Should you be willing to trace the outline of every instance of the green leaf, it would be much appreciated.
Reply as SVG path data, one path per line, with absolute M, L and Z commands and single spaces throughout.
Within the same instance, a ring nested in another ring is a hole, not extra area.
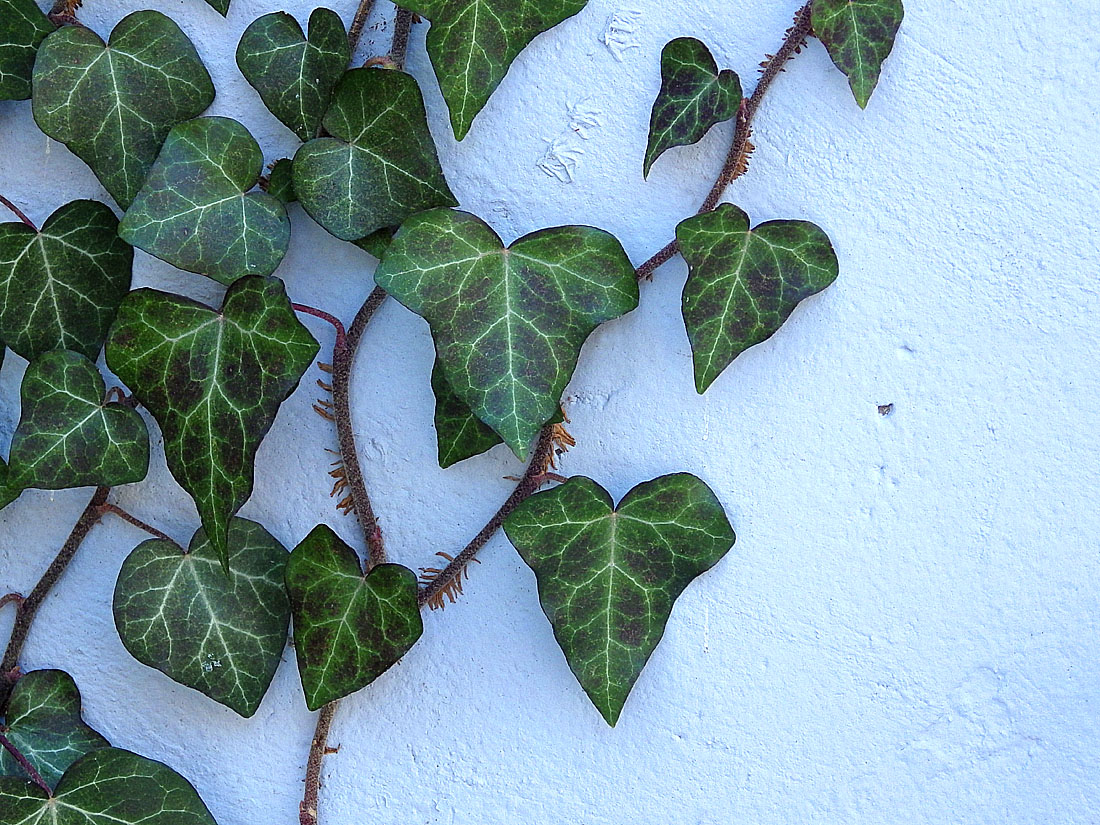
M 231 0 L 206 0 L 207 4 L 224 17 L 226 17 L 230 6 Z
M 334 87 L 344 73 L 350 57 L 348 37 L 339 15 L 326 8 L 316 8 L 310 16 L 308 39 L 295 18 L 285 12 L 274 12 L 258 18 L 243 33 L 236 52 L 237 65 L 248 82 L 257 90 L 268 109 L 303 141 L 314 138 L 328 106 Z
M 396 564 L 379 564 L 364 576 L 357 554 L 328 527 L 317 526 L 292 552 L 285 576 L 294 622 L 295 649 L 308 708 L 314 710 L 367 686 L 397 662 L 421 636 L 423 628 L 417 600 L 417 577 L 411 570 Z
M 203 526 L 224 566 L 229 564 L 228 529 L 230 520 L 251 495 L 255 453 L 269 429 L 282 402 L 292 393 L 320 347 L 296 317 L 279 279 L 251 276 L 238 280 L 228 289 L 220 312 L 183 297 L 149 289 L 133 291 L 122 304 L 106 345 L 106 362 L 157 420 L 163 430 L 168 468 L 197 504 Z
M 201 114 L 214 99 L 214 88 L 208 73 L 190 40 L 171 19 L 156 11 L 146 10 L 129 14 L 114 28 L 108 47 L 95 32 L 80 26 L 65 26 L 49 36 L 41 45 L 34 69 L 32 107 L 35 121 L 46 134 L 64 144 L 87 164 L 119 204 L 126 209 L 138 193 L 172 126 Z
M 8 486 L 15 488 L 61 489 L 85 486 L 116 486 L 141 481 L 147 473 L 149 457 L 149 435 L 144 421 L 136 410 L 117 402 L 105 403 L 105 383 L 96 366 L 82 355 L 68 351 L 53 351 L 32 362 L 25 373 L 21 387 L 22 415 L 13 437 L 10 453 Z
M 585 7 L 587 0 L 459 0 L 407 0 L 402 6 L 430 20 L 432 24 L 427 36 L 427 50 L 449 110 L 456 138 L 460 140 L 466 136 L 474 119 L 502 81 L 516 57 L 538 35 L 580 12 Z
M 101 748 L 88 753 L 69 768 L 60 781 L 52 798 L 31 782 L 13 778 L 0 778 L 0 822 L 16 825 L 157 825 L 218 825 L 190 783 L 166 765 L 117 748 Z
M 95 201 L 77 200 L 58 208 L 37 233 L 22 222 L 0 223 L 0 339 L 28 361 L 54 349 L 70 349 L 93 359 L 97 357 L 118 307 L 130 287 L 134 250 L 117 236 L 118 220 L 108 206 Z
M 229 525 L 230 575 L 225 576 L 219 557 L 201 529 L 196 532 L 186 553 L 173 543 L 155 538 L 139 545 L 124 562 L 114 592 L 114 617 L 118 633 L 128 651 L 139 661 L 249 718 L 255 713 L 277 669 L 286 644 L 290 614 L 283 581 L 289 552 L 258 523 L 235 517 Z
M 338 238 L 354 242 L 384 227 L 397 225 L 416 212 L 457 203 L 446 182 L 438 160 L 435 144 L 429 131 L 422 96 L 413 76 L 395 70 L 362 68 L 347 72 L 337 87 L 322 124 L 330 136 L 316 139 L 301 146 L 294 159 L 294 186 L 300 202 L 313 219 Z
M 701 394 L 740 353 L 774 335 L 801 301 L 833 284 L 839 273 L 838 260 L 827 235 L 816 225 L 802 221 L 776 221 L 765 223 L 750 232 L 748 215 L 732 204 L 724 204 L 716 210 L 687 219 L 676 228 L 680 249 L 691 270 L 682 297 L 682 310 L 692 348 L 697 390 Z
M 246 274 L 267 275 L 276 269 L 287 251 L 290 237 L 290 223 L 284 205 L 278 198 L 260 191 L 248 192 L 258 183 L 264 167 L 262 151 L 246 128 L 233 119 L 204 116 L 173 127 L 144 185 L 121 221 L 119 232 L 124 240 L 181 269 L 202 274 L 227 285 Z
M 438 359 L 433 366 L 431 384 L 435 399 L 435 425 L 437 433 L 438 461 L 441 468 L 447 468 L 459 462 L 483 453 L 502 442 L 500 436 L 491 428 L 480 420 L 453 390 L 447 380 Z
M 654 161 L 669 148 L 697 143 L 715 124 L 731 119 L 736 115 L 742 100 L 742 91 L 739 77 L 731 70 L 719 71 L 716 62 L 708 48 L 696 38 L 677 38 L 667 44 L 662 53 L 662 87 L 654 104 L 651 117 L 649 141 L 644 163 L 644 173 L 647 178 Z
M 390 245 L 398 227 L 386 227 L 376 231 L 369 235 L 353 242 L 355 245 L 364 250 L 379 260 L 383 258 Z
M 861 108 L 865 108 L 878 82 L 882 65 L 892 50 L 896 34 L 904 17 L 903 0 L 814 0 L 811 20 L 814 33 L 823 43 L 834 63 L 847 76 L 854 95 Z
M 492 427 L 521 459 L 539 430 L 559 410 L 559 399 L 573 373 L 583 342 L 599 324 L 636 308 L 639 295 L 634 270 L 619 241 L 600 229 L 574 226 L 545 229 L 523 237 L 506 250 L 492 228 L 471 214 L 448 210 L 435 210 L 414 216 L 402 226 L 375 275 L 375 282 L 411 310 L 425 318 L 431 326 L 438 357 L 450 386 L 481 420 Z
M 268 177 L 267 192 L 285 204 L 298 200 L 293 185 L 293 161 L 287 157 L 275 162 Z
M 23 100 L 31 97 L 31 77 L 37 51 L 41 43 L 55 28 L 33 0 L 0 0 L 0 100 Z
M 736 537 L 718 500 L 706 484 L 690 474 L 673 474 L 638 485 L 623 498 L 616 510 L 608 493 L 591 479 L 576 476 L 560 487 L 529 497 L 503 524 L 507 536 L 537 576 L 541 604 L 554 629 L 555 636 L 580 684 L 609 724 L 614 726 L 633 686 L 661 638 L 675 602 L 691 581 L 717 563 L 733 545 Z
M 24 675 L 16 684 L 11 695 L 5 719 L 0 727 L 8 739 L 31 764 L 50 787 L 55 787 L 64 773 L 75 761 L 93 750 L 109 746 L 108 741 L 82 720 L 80 693 L 71 675 L 59 670 L 37 670 Z M 0 776 L 29 778 L 24 770 L 5 749 L 0 748 Z

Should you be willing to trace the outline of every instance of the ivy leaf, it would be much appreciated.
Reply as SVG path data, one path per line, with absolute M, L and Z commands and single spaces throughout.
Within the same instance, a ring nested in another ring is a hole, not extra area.
M 824 44 L 835 65 L 848 77 L 851 88 L 859 106 L 865 109 L 878 82 L 882 65 L 892 50 L 895 38 L 904 16 L 903 0 L 814 0 L 811 20 L 814 33 Z
M 401 5 L 430 20 L 432 24 L 427 36 L 427 50 L 449 110 L 456 139 L 462 140 L 467 134 L 474 119 L 502 81 L 516 57 L 538 35 L 580 12 L 588 0 L 520 0 L 409 0 Z
M 219 557 L 201 529 L 196 532 L 186 553 L 173 543 L 155 538 L 139 545 L 124 562 L 114 592 L 114 618 L 122 643 L 137 660 L 166 674 L 175 681 L 197 690 L 248 718 L 255 713 L 278 667 L 287 639 L 290 615 L 283 582 L 289 552 L 258 523 L 234 517 L 229 526 L 230 576 L 224 574 Z
M 79 26 L 65 26 L 45 39 L 34 67 L 32 108 L 35 121 L 48 136 L 62 142 L 88 165 L 123 209 L 128 207 L 140 189 L 172 126 L 201 114 L 215 98 L 210 76 L 190 40 L 171 19 L 156 11 L 146 10 L 127 15 L 113 30 L 108 47 L 92 30 Z
M 308 709 L 314 710 L 367 686 L 397 662 L 421 636 L 423 628 L 417 600 L 418 579 L 410 569 L 394 564 L 379 564 L 364 576 L 357 554 L 327 526 L 317 526 L 292 552 L 286 571 L 286 584 L 294 620 L 295 649 Z
M 750 232 L 748 215 L 732 204 L 724 204 L 716 210 L 687 219 L 677 227 L 677 241 L 691 271 L 683 292 L 682 310 L 692 348 L 697 390 L 701 394 L 740 353 L 772 336 L 802 300 L 828 287 L 838 277 L 839 265 L 829 238 L 817 225 L 802 221 L 776 221 L 765 223 Z
M 37 670 L 24 675 L 14 686 L 2 727 L 7 738 L 32 765 L 51 788 L 56 786 L 64 773 L 76 760 L 93 750 L 109 746 L 108 741 L 82 720 L 80 693 L 71 675 L 59 670 Z M 28 778 L 24 770 L 5 749 L 0 748 L 0 776 Z
M 649 141 L 644 163 L 644 173 L 647 178 L 655 160 L 669 148 L 697 143 L 715 124 L 731 119 L 736 115 L 742 100 L 742 91 L 739 77 L 731 70 L 719 71 L 716 62 L 708 48 L 696 38 L 677 38 L 667 44 L 662 53 L 662 87 L 654 104 L 651 117 Z
M 502 442 L 500 436 L 491 428 L 480 420 L 453 390 L 447 380 L 438 359 L 433 366 L 431 385 L 435 398 L 435 413 L 434 418 L 437 436 L 439 466 L 445 469 L 459 462 L 481 454 Z
M 310 16 L 308 39 L 295 18 L 285 12 L 274 12 L 258 18 L 243 33 L 236 52 L 237 65 L 248 82 L 257 90 L 268 109 L 303 141 L 315 137 L 322 118 L 328 107 L 333 89 L 343 74 L 350 58 L 348 37 L 339 15 L 326 8 L 316 8 Z
M 224 17 L 226 17 L 232 0 L 206 0 L 208 5 Z
M 398 225 L 414 213 L 436 207 L 458 205 L 444 177 L 427 123 L 423 98 L 413 76 L 395 70 L 362 68 L 348 71 L 338 85 L 322 124 L 330 136 L 309 141 L 298 150 L 294 159 L 294 186 L 300 202 L 313 219 L 336 237 L 354 242 L 384 227 Z
M 56 28 L 33 0 L 0 0 L 0 100 L 24 100 L 31 97 L 31 77 L 37 51 L 41 42 Z
M 16 825 L 164 825 L 218 825 L 190 783 L 166 765 L 124 750 L 108 747 L 92 751 L 73 764 L 60 780 L 52 798 L 31 782 L 13 778 L 0 778 L 0 822 Z
M 402 226 L 375 275 L 375 282 L 407 307 L 429 321 L 436 342 L 437 356 L 451 387 L 479 418 L 494 429 L 520 458 L 525 458 L 536 433 L 559 409 L 559 399 L 573 372 L 584 341 L 599 324 L 636 308 L 639 296 L 634 270 L 620 243 L 611 235 L 595 228 L 571 226 L 541 230 L 521 238 L 507 250 L 491 227 L 469 213 L 441 209 L 415 215 Z
M 21 222 L 0 223 L 0 339 L 28 361 L 54 349 L 70 349 L 93 359 L 97 358 L 118 306 L 130 287 L 134 250 L 117 236 L 118 220 L 108 206 L 92 200 L 77 200 L 58 208 L 37 232 Z
M 264 167 L 262 151 L 248 130 L 235 120 L 218 117 L 202 117 L 180 124 L 172 129 L 144 185 L 120 223 L 119 233 L 124 240 L 179 268 L 205 275 L 228 286 L 244 274 L 268 275 L 276 269 L 288 249 L 291 225 L 284 206 L 278 198 L 263 192 L 248 192 L 258 183 Z
M 661 638 L 675 601 L 692 580 L 716 564 L 732 548 L 736 537 L 716 496 L 704 482 L 690 474 L 673 474 L 638 485 L 614 508 L 610 495 L 591 479 L 576 476 L 560 487 L 529 497 L 503 524 L 507 536 L 537 576 L 540 601 L 571 668 L 585 691 L 609 724 L 615 725 L 632 687 Z
M 397 227 L 386 227 L 376 231 L 369 235 L 353 242 L 355 245 L 364 250 L 380 261 L 384 257 L 385 253 L 388 249 L 397 230 Z
M 195 501 L 207 534 L 224 567 L 229 563 L 228 532 L 230 520 L 251 495 L 255 453 L 269 429 L 282 402 L 292 393 L 320 347 L 296 317 L 279 279 L 250 276 L 236 281 L 228 290 L 220 311 L 183 297 L 149 289 L 134 290 L 123 302 L 106 344 L 106 362 L 157 420 L 164 433 L 166 458 L 170 472 Z
M 267 192 L 286 205 L 297 200 L 293 185 L 293 161 L 287 157 L 275 162 L 268 177 Z
M 145 422 L 136 410 L 117 402 L 105 403 L 105 382 L 94 364 L 79 353 L 58 350 L 47 354 L 32 362 L 25 373 L 21 387 L 22 415 L 13 437 L 10 453 L 8 485 L 13 488 L 61 489 L 85 486 L 116 486 L 141 481 L 147 473 L 149 457 L 149 437 Z

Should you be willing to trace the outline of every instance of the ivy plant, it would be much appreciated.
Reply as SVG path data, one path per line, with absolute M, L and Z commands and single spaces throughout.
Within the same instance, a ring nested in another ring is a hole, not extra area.
M 748 97 L 735 70 L 720 66 L 712 44 L 687 34 L 670 41 L 649 62 L 656 92 L 648 132 L 639 124 L 638 157 L 623 168 L 646 175 L 722 123 L 732 123 L 728 158 L 700 212 L 681 221 L 672 242 L 637 268 L 618 239 L 593 226 L 543 227 L 506 246 L 473 202 L 460 211 L 435 143 L 420 82 L 403 69 L 413 24 L 429 21 L 425 47 L 456 138 L 464 138 L 527 44 L 574 17 L 583 26 L 586 0 L 409 0 L 395 12 L 392 48 L 361 63 L 354 57 L 372 2 L 362 1 L 346 29 L 338 11 L 316 7 L 305 22 L 278 11 L 249 23 L 236 46 L 236 66 L 266 107 L 301 143 L 291 157 L 270 158 L 243 122 L 207 113 L 216 91 L 195 45 L 178 24 L 157 10 L 134 11 L 107 34 L 78 21 L 78 1 L 62 0 L 47 11 L 31 0 L 0 0 L 0 100 L 27 100 L 39 129 L 81 158 L 115 203 L 81 200 L 59 205 L 40 227 L 4 194 L 0 201 L 17 219 L 0 225 L 0 341 L 23 366 L 19 420 L 0 471 L 0 507 L 43 504 L 24 490 L 96 488 L 71 534 L 38 583 L 0 598 L 16 617 L 0 666 L 0 822 L 69 825 L 213 825 L 215 819 L 186 779 L 162 763 L 113 746 L 83 719 L 79 687 L 63 669 L 21 671 L 22 652 L 39 608 L 93 526 L 112 515 L 151 534 L 120 563 L 112 611 L 122 645 L 137 661 L 247 718 L 256 714 L 292 640 L 304 709 L 318 712 L 301 809 L 302 825 L 318 823 L 320 768 L 337 704 L 390 671 L 425 633 L 422 611 L 456 602 L 479 551 L 500 528 L 536 575 L 539 602 L 576 682 L 609 726 L 618 722 L 685 589 L 728 555 L 737 538 L 720 494 L 686 470 L 642 481 L 616 504 L 599 479 L 559 475 L 562 454 L 575 445 L 561 401 L 594 329 L 633 310 L 643 298 L 639 285 L 679 253 L 688 267 L 681 312 L 699 393 L 725 380 L 739 355 L 781 331 L 799 304 L 832 285 L 842 269 L 827 231 L 795 214 L 753 226 L 744 210 L 723 200 L 729 185 L 749 169 L 757 113 L 778 74 L 816 35 L 865 108 L 881 78 L 903 17 L 902 0 L 812 0 L 803 5 Z M 419 572 L 391 560 L 360 467 L 351 415 L 355 358 L 368 323 L 389 296 L 425 320 L 436 346 L 431 376 L 439 466 L 446 469 L 503 443 L 527 465 L 510 497 L 467 546 Z M 363 541 L 347 541 L 317 515 L 308 534 L 275 538 L 279 526 L 238 517 L 252 493 L 259 449 L 282 407 L 314 364 L 322 371 L 317 412 L 333 424 L 338 459 L 331 472 L 339 512 L 356 516 Z M 347 329 L 337 318 L 355 308 L 295 304 L 278 276 L 298 222 L 311 219 L 337 238 L 360 247 L 376 286 Z M 140 484 L 160 443 L 171 475 L 195 502 L 194 534 L 187 547 L 118 506 L 112 488 Z M 136 247 L 225 291 L 215 306 L 154 287 L 131 289 Z M 325 319 L 337 330 L 333 350 L 324 355 L 301 318 Z M 208 0 L 224 16 L 228 0 Z

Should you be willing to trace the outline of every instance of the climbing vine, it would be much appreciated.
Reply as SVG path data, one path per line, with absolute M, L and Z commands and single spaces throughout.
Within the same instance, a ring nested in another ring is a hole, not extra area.
M 643 281 L 679 253 L 690 267 L 681 307 L 699 393 L 704 393 L 742 352 L 776 334 L 800 302 L 830 286 L 840 273 L 832 242 L 818 226 L 793 218 L 753 226 L 749 214 L 723 199 L 729 185 L 749 169 L 755 118 L 776 77 L 815 35 L 866 108 L 903 18 L 902 0 L 809 0 L 746 95 L 739 76 L 692 36 L 674 39 L 652 60 L 662 84 L 652 109 L 647 150 L 630 174 L 644 174 L 721 123 L 734 121 L 729 157 L 698 213 L 678 225 L 675 239 L 638 267 L 613 235 L 588 225 L 544 228 L 505 246 L 488 222 L 458 208 L 430 132 L 420 85 L 403 69 L 412 25 L 429 21 L 426 46 L 457 140 L 478 128 L 478 115 L 530 40 L 583 10 L 587 0 L 409 0 L 396 10 L 390 51 L 353 64 L 372 0 L 361 0 L 346 30 L 339 12 L 317 7 L 305 25 L 282 11 L 261 16 L 245 29 L 235 53 L 240 72 L 270 111 L 302 142 L 293 157 L 271 161 L 243 123 L 203 114 L 215 97 L 214 84 L 193 41 L 171 18 L 151 9 L 127 15 L 111 32 L 95 32 L 79 21 L 79 0 L 61 0 L 46 12 L 33 0 L 0 0 L 0 101 L 30 101 L 36 126 L 82 160 L 113 200 L 63 203 L 39 226 L 17 206 L 19 192 L 0 195 L 17 220 L 0 225 L 0 343 L 27 363 L 20 392 L 21 414 L 0 473 L 0 508 L 30 489 L 95 488 L 64 546 L 31 589 L 0 598 L 15 620 L 0 666 L 0 822 L 72 825 L 211 825 L 215 820 L 188 781 L 164 764 L 115 747 L 82 720 L 79 688 L 64 670 L 22 671 L 21 654 L 37 612 L 89 533 L 109 515 L 151 534 L 121 564 L 112 606 L 118 635 L 133 658 L 246 717 L 255 714 L 282 659 L 291 629 L 305 705 L 319 716 L 308 758 L 301 824 L 317 823 L 322 762 L 338 702 L 367 686 L 408 652 L 424 632 L 421 611 L 457 601 L 478 551 L 501 529 L 537 576 L 539 600 L 574 675 L 608 725 L 615 725 L 684 588 L 728 553 L 736 538 L 722 505 L 704 481 L 684 471 L 640 483 L 617 504 L 595 479 L 558 475 L 558 456 L 575 445 L 559 405 L 587 340 L 597 327 L 638 307 Z M 391 561 L 363 478 L 351 418 L 353 366 L 366 326 L 390 296 L 428 322 L 437 353 L 432 377 L 439 464 L 445 468 L 503 444 L 528 465 L 511 495 L 466 547 L 417 572 Z M 315 364 L 322 393 L 314 408 L 335 428 L 334 497 L 340 512 L 357 517 L 362 541 L 354 547 L 321 523 L 289 551 L 261 525 L 236 515 L 252 493 L 256 454 L 281 406 Z M 373 291 L 346 330 L 333 312 L 292 302 L 276 272 L 293 239 L 287 204 L 296 201 L 319 226 L 378 260 Z M 143 481 L 150 461 L 149 420 L 160 428 L 169 472 L 194 501 L 199 524 L 186 549 L 112 502 L 112 488 Z M 226 287 L 218 307 L 152 288 L 130 289 L 135 248 Z M 337 329 L 333 353 L 323 355 L 302 317 L 322 319 Z M 230 0 L 206 0 L 224 16 Z

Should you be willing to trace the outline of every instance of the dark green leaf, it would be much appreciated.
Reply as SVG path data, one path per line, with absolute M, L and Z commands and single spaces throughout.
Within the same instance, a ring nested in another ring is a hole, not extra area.
M 529 234 L 505 250 L 498 235 L 480 219 L 467 213 L 440 209 L 416 215 L 404 224 L 375 274 L 376 283 L 430 323 L 444 374 L 457 395 L 523 459 L 540 427 L 558 411 L 560 397 L 572 374 L 584 341 L 599 324 L 636 308 L 639 294 L 634 270 L 620 243 L 611 234 L 589 227 L 558 227 Z
M 138 193 L 171 127 L 200 114 L 215 98 L 211 79 L 190 40 L 173 21 L 159 12 L 148 10 L 129 14 L 113 29 L 108 48 L 95 32 L 80 26 L 65 26 L 48 37 L 41 46 L 33 74 L 33 111 L 36 122 L 47 135 L 63 143 L 89 166 L 118 203 L 126 209 Z
M 106 345 L 107 365 L 131 388 L 139 401 L 149 410 L 163 429 L 168 466 L 174 477 L 196 502 L 204 528 L 223 564 L 228 565 L 228 523 L 252 493 L 254 457 L 282 402 L 292 393 L 320 347 L 296 317 L 279 279 L 250 276 L 236 281 L 227 292 L 220 312 L 182 297 L 146 288 L 132 292 L 122 304 Z
M 79 353 L 58 350 L 47 354 L 32 362 L 25 373 L 21 387 L 22 415 L 13 438 L 10 452 L 8 485 L 13 488 L 59 489 L 86 486 L 114 486 L 141 481 L 147 473 L 149 457 L 149 438 L 145 422 L 136 410 L 117 402 L 105 403 L 105 384 L 96 366 Z
M 802 300 L 828 287 L 838 277 L 839 265 L 828 236 L 814 224 L 802 221 L 776 221 L 765 223 L 750 232 L 748 215 L 732 204 L 724 204 L 716 210 L 687 219 L 676 228 L 680 249 L 691 270 L 683 292 L 682 309 L 693 353 L 697 391 L 701 394 L 740 353 L 772 336 Z
M 903 20 L 904 12 L 902 0 L 814 0 L 812 11 L 812 24 L 814 33 L 824 44 L 836 66 L 847 75 L 854 95 L 861 108 L 865 108 L 878 82 L 882 65 L 892 50 L 896 34 Z
M 417 600 L 417 577 L 411 570 L 396 564 L 378 564 L 365 577 L 356 553 L 327 526 L 318 526 L 293 550 L 286 571 L 286 583 L 294 619 L 295 650 L 308 707 L 313 710 L 365 687 L 396 663 L 421 636 L 423 628 Z
M 350 57 L 348 37 L 340 17 L 328 8 L 316 8 L 310 16 L 308 40 L 296 19 L 285 12 L 273 12 L 257 19 L 243 33 L 236 54 L 237 65 L 250 84 L 257 90 L 268 109 L 303 141 L 315 138 L 322 118 L 328 108 L 333 89 L 344 73 Z
M 504 522 L 505 533 L 537 576 L 540 601 L 570 666 L 587 694 L 610 725 L 615 725 L 629 693 L 661 637 L 676 600 L 691 581 L 718 562 L 734 544 L 735 536 L 718 499 L 705 483 L 690 474 L 667 475 L 633 488 L 615 509 L 608 493 L 591 479 L 576 476 L 558 488 L 531 496 Z
M 0 510 L 17 499 L 22 493 L 22 488 L 10 486 L 8 483 L 9 475 L 9 469 L 7 463 L 2 459 L 0 459 Z
M 441 468 L 447 468 L 459 462 L 483 453 L 502 442 L 500 436 L 491 428 L 480 420 L 451 388 L 437 359 L 433 366 L 431 384 L 435 399 L 435 425 L 437 433 L 438 461 Z
M 118 220 L 108 206 L 95 201 L 79 200 L 64 205 L 52 214 L 37 233 L 22 222 L 0 223 L 0 338 L 14 351 L 28 360 L 55 349 L 72 349 L 94 360 L 98 356 L 118 306 L 130 287 L 134 250 L 117 236 Z
M 587 0 L 464 0 L 407 0 L 402 5 L 433 22 L 427 36 L 427 49 L 449 109 L 455 135 L 460 140 L 466 136 L 475 117 L 502 81 L 515 58 L 539 34 L 559 24 L 584 9 Z
M 397 227 L 387 227 L 376 231 L 366 237 L 352 242 L 357 246 L 366 251 L 377 259 L 381 260 L 388 249 L 397 230 Z
M 209 5 L 224 17 L 227 16 L 231 0 L 205 0 Z
M 31 782 L 13 778 L 0 778 L 0 821 L 9 825 L 150 825 L 217 825 L 195 790 L 187 780 L 165 765 L 121 749 L 103 748 L 89 753 L 72 765 L 61 779 L 52 798 Z
M 34 0 L 0 0 L 0 100 L 23 100 L 31 97 L 31 78 L 36 54 L 40 44 L 55 27 L 39 8 Z
M 233 119 L 204 116 L 173 127 L 144 185 L 120 223 L 120 235 L 130 243 L 181 269 L 203 274 L 227 285 L 246 274 L 268 275 L 276 269 L 288 249 L 291 225 L 284 206 L 275 196 L 259 191 L 249 192 L 258 182 L 264 167 L 261 149 L 245 127 Z
M 669 148 L 697 143 L 715 124 L 732 119 L 736 114 L 743 98 L 739 77 L 731 70 L 719 71 L 715 60 L 706 46 L 695 38 L 679 38 L 668 43 L 662 52 L 662 87 L 653 107 L 650 126 L 649 142 L 644 163 L 644 175 L 648 175 L 655 160 Z
M 139 661 L 233 709 L 245 718 L 254 715 L 277 669 L 286 644 L 290 615 L 283 583 L 288 551 L 259 524 L 235 517 L 229 525 L 230 575 L 226 577 L 218 557 L 202 529 L 196 532 L 186 554 L 171 542 L 155 539 L 140 544 L 124 562 L 114 591 L 114 614 L 117 630 L 128 651 Z
M 39 670 L 28 673 L 17 682 L 11 696 L 6 716 L 0 728 L 8 739 L 51 787 L 55 787 L 63 774 L 76 760 L 93 750 L 109 746 L 108 741 L 84 722 L 81 713 L 81 695 L 71 675 L 59 670 Z M 0 776 L 29 778 L 24 770 L 5 749 L 0 748 Z
M 287 157 L 275 162 L 269 174 L 267 192 L 285 204 L 298 200 L 293 185 L 293 161 Z
M 443 174 L 427 123 L 422 95 L 413 77 L 401 71 L 363 68 L 347 72 L 337 87 L 322 124 L 330 136 L 311 140 L 299 149 L 294 159 L 294 186 L 300 202 L 310 216 L 336 237 L 350 241 L 359 240 L 382 228 L 399 224 L 412 214 L 436 207 L 457 205 Z

